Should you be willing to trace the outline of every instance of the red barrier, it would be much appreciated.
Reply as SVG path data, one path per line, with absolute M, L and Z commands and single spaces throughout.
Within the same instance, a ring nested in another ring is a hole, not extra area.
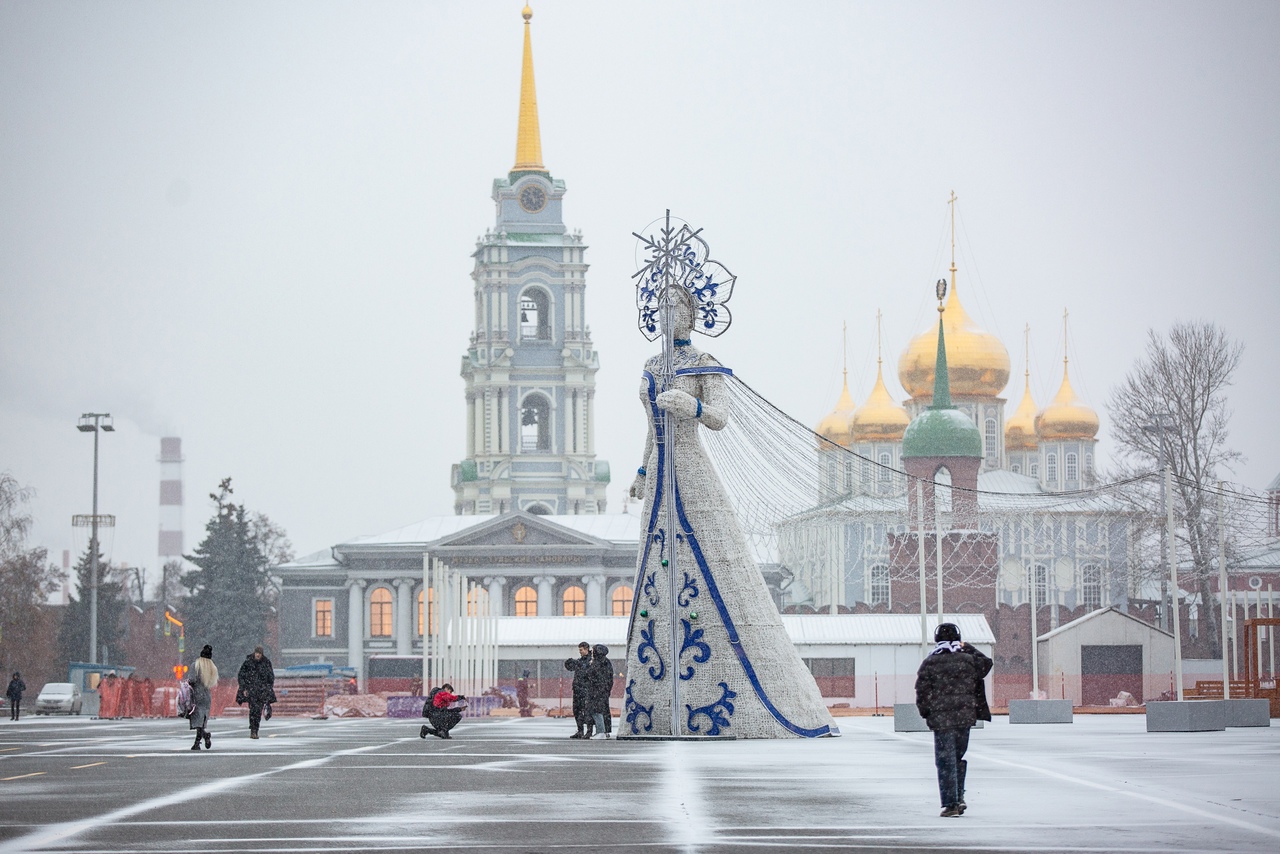
M 99 681 L 98 690 L 100 700 L 98 717 L 103 718 L 114 718 L 119 716 L 123 681 L 113 674 L 109 674 Z

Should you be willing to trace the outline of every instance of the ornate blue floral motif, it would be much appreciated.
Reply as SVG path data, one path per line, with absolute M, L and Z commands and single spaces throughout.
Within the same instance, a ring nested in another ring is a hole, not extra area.
M 660 600 L 657 593 L 655 580 L 656 570 L 645 575 L 645 580 L 642 589 L 642 593 L 647 595 L 650 605 L 654 606 L 658 605 Z
M 683 571 L 684 580 L 684 584 L 677 598 L 678 604 L 682 607 L 688 607 L 692 599 L 699 597 L 699 591 L 694 578 L 687 571 Z
M 704 630 L 700 628 L 696 630 L 692 629 L 691 622 L 686 619 L 681 619 L 684 637 L 678 660 L 682 660 L 685 652 L 690 649 L 695 650 L 691 660 L 696 663 L 705 663 L 711 658 L 711 650 L 708 644 L 701 640 L 704 634 Z M 680 675 L 680 680 L 687 680 L 693 677 L 696 668 L 689 664 Z
M 727 728 L 731 723 L 729 719 L 734 713 L 734 706 L 731 700 L 736 697 L 736 692 L 730 690 L 726 683 L 722 681 L 718 684 L 722 689 L 722 694 L 720 698 L 711 704 L 695 709 L 687 704 L 688 718 L 687 729 L 692 733 L 702 733 L 701 727 L 694 723 L 694 718 L 700 715 L 707 717 L 710 727 L 704 735 L 712 736 L 719 735 L 722 728 Z
M 648 340 L 655 340 L 661 333 L 659 328 L 661 307 L 667 298 L 667 287 L 681 287 L 692 299 L 701 333 L 713 338 L 723 333 L 731 323 L 731 315 L 725 305 L 731 297 L 736 279 L 723 265 L 709 258 L 709 246 L 700 235 L 701 229 L 695 230 L 685 224 L 678 227 L 672 226 L 669 212 L 657 237 L 635 234 L 647 258 L 634 276 L 637 280 L 637 307 L 639 311 L 639 328 Z
M 641 629 L 641 643 L 637 646 L 636 653 L 638 661 L 642 664 L 648 664 L 651 660 L 649 651 L 652 650 L 652 657 L 656 659 L 656 665 L 651 665 L 648 669 L 649 674 L 654 681 L 661 680 L 665 673 L 665 665 L 654 642 L 655 619 L 649 619 L 646 629 Z
M 630 726 L 632 735 L 638 735 L 641 728 L 637 722 L 642 715 L 646 718 L 646 722 L 642 727 L 644 731 L 649 732 L 652 728 L 652 715 L 653 706 L 643 706 L 634 699 L 632 689 L 635 684 L 635 679 L 631 679 L 627 685 L 625 701 L 626 721 Z

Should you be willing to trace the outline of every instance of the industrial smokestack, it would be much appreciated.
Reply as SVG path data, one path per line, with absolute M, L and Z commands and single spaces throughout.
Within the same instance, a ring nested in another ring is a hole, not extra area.
M 177 437 L 165 437 L 160 439 L 161 447 L 159 459 L 161 468 L 160 475 L 158 552 L 162 566 L 170 560 L 181 560 L 184 549 L 183 532 L 183 496 L 181 439 Z

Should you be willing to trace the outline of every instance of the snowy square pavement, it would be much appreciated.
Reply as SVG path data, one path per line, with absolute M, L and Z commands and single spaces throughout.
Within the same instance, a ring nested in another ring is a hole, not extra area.
M 381 719 L 310 721 L 276 718 L 251 742 L 244 721 L 216 720 L 213 751 L 193 753 L 181 721 L 105 721 L 35 718 L 0 726 L 0 851 L 286 852 L 379 850 L 686 852 L 870 850 L 1026 851 L 1280 851 L 1280 727 L 1183 734 L 1148 734 L 1143 716 L 1080 716 L 1070 725 L 1011 726 L 1004 717 L 973 733 L 969 755 L 968 813 L 959 819 L 940 819 L 929 734 L 894 734 L 891 718 L 839 718 L 844 737 L 811 741 L 685 743 L 569 740 L 572 724 L 540 718 L 463 721 L 451 741 L 417 738 L 419 722 Z

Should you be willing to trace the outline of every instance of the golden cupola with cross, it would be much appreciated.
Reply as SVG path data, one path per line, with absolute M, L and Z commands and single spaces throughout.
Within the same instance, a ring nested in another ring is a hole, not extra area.
M 1094 482 L 1094 450 L 1100 423 L 1097 413 L 1079 399 L 1070 382 L 1067 328 L 1068 313 L 1064 309 L 1063 320 L 1063 378 L 1057 393 L 1051 402 L 1036 416 L 1035 425 L 1042 463 L 1040 480 L 1044 487 L 1052 491 L 1074 490 L 1087 487 Z
M 948 202 L 951 207 L 951 246 L 950 285 L 943 317 L 951 395 L 954 406 L 974 420 L 984 438 L 983 471 L 1002 468 L 1004 464 L 1004 399 L 1000 397 L 1008 383 L 1011 367 L 1008 351 L 997 337 L 981 328 L 970 316 L 961 301 L 957 284 L 957 267 L 955 259 L 955 204 L 957 198 L 953 192 Z M 932 403 L 938 336 L 938 329 L 931 327 L 911 340 L 899 358 L 898 369 L 899 382 L 910 397 L 906 409 L 913 418 Z

